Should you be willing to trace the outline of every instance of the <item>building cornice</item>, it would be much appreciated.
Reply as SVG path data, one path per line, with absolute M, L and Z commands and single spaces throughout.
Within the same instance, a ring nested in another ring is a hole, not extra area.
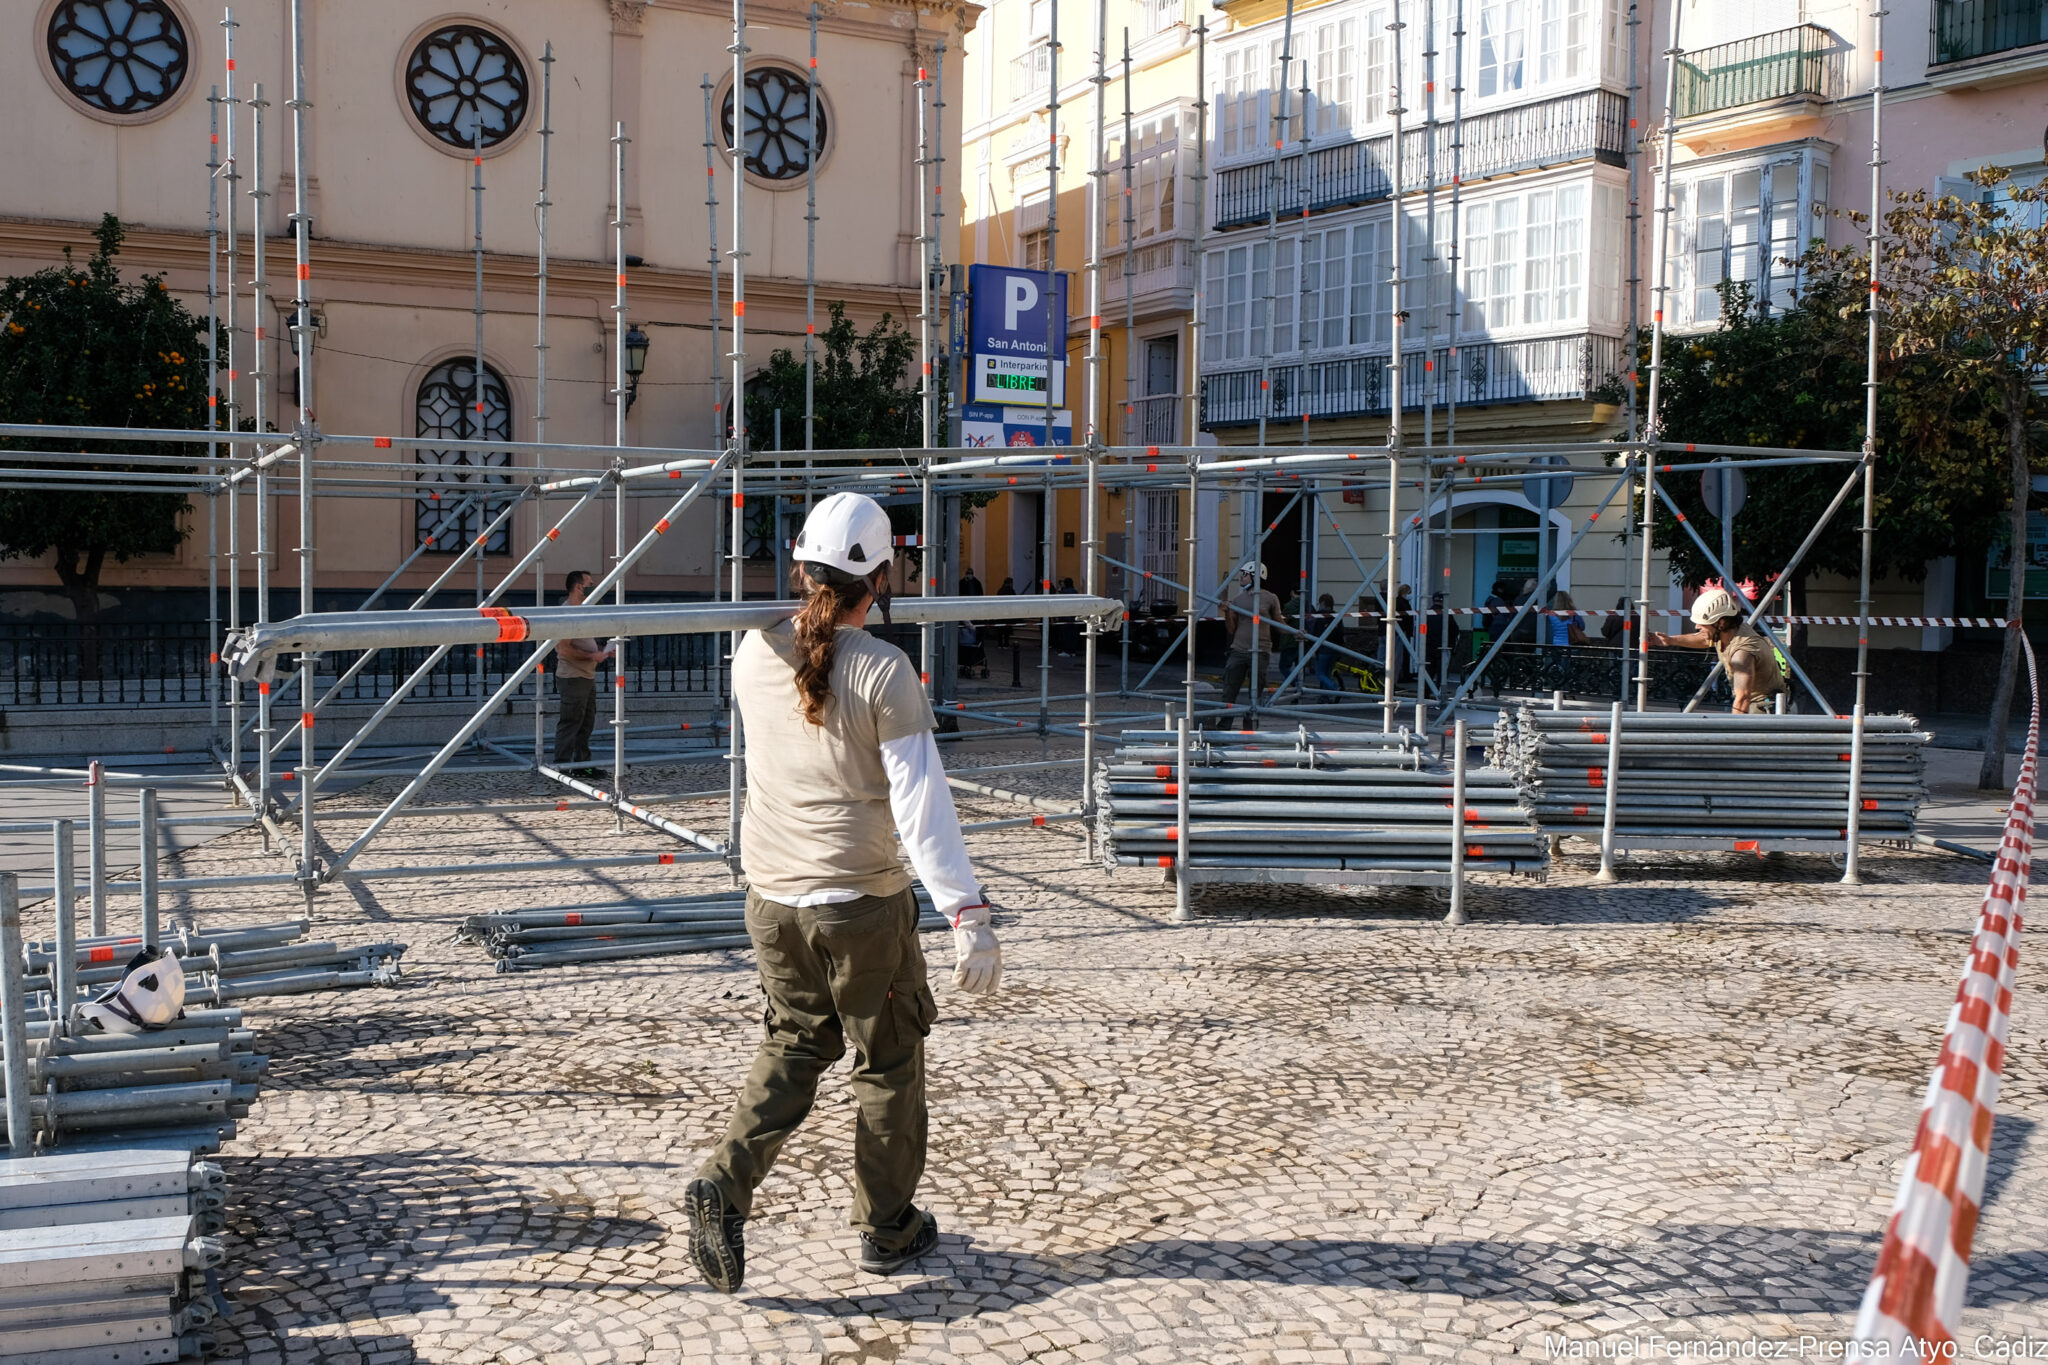
M 315 299 L 397 303 L 417 302 L 425 291 L 474 296 L 476 258 L 468 251 L 394 246 L 316 238 L 310 255 Z M 130 227 L 119 257 L 125 271 L 163 275 L 181 293 L 204 292 L 207 260 L 206 234 L 170 229 Z M 0 217 L 0 259 L 47 264 L 59 264 L 66 245 L 81 265 L 93 250 L 92 225 L 79 222 Z M 575 313 L 584 302 L 611 303 L 616 275 L 611 262 L 551 256 L 549 266 L 550 312 Z M 705 306 L 710 296 L 707 270 L 647 265 L 629 270 L 628 297 L 636 307 Z M 857 309 L 915 310 L 919 301 L 914 287 L 820 280 L 816 286 L 820 298 L 844 302 Z M 486 298 L 533 297 L 537 260 L 533 256 L 487 252 L 483 260 Z M 748 272 L 748 301 L 765 308 L 803 307 L 805 281 Z M 288 270 L 292 249 L 289 237 L 268 237 L 272 260 Z
M 974 27 L 985 7 L 968 0 L 819 0 L 819 31 L 872 39 L 886 32 L 936 31 L 958 35 Z M 750 0 L 748 11 L 750 25 L 808 28 L 809 5 L 799 0 Z M 730 21 L 732 6 L 721 0 L 646 0 L 641 7 L 711 16 Z M 615 10 L 628 0 L 612 0 Z

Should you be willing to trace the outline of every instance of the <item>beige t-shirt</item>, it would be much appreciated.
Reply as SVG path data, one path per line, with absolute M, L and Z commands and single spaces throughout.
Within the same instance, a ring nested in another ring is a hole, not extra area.
M 581 661 L 573 659 L 558 649 L 555 654 L 557 677 L 564 678 L 595 680 L 596 661 Z M 596 653 L 601 649 L 598 642 L 592 639 L 573 639 L 566 642 L 576 645 L 589 652 Z
M 795 680 L 796 658 L 792 623 L 786 621 L 768 630 L 747 633 L 733 658 L 733 684 L 742 719 L 747 770 L 740 860 L 753 889 L 771 901 L 841 889 L 886 896 L 906 890 L 912 879 L 899 858 L 881 744 L 932 729 L 935 721 L 915 667 L 902 651 L 857 627 L 841 625 L 837 635 L 830 691 L 822 725 L 812 726 L 803 716 Z
M 1270 652 L 1272 647 L 1271 631 L 1268 623 L 1282 617 L 1282 603 L 1271 590 L 1260 589 L 1255 592 L 1247 590 L 1231 600 L 1231 606 L 1236 609 L 1230 613 L 1236 622 L 1230 649 L 1247 653 L 1255 652 L 1253 641 L 1254 621 L 1252 616 L 1243 613 L 1258 613 L 1256 652 Z

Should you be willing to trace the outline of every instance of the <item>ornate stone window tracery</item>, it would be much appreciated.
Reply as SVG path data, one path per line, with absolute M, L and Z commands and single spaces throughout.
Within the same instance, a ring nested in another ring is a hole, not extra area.
M 813 118 L 817 153 L 822 163 L 829 125 L 821 101 L 814 111 L 808 75 L 789 68 L 773 65 L 757 65 L 745 71 L 745 166 L 751 174 L 772 181 L 801 180 L 810 164 Z M 721 125 L 726 147 L 732 148 L 734 133 L 734 100 L 728 89 L 721 109 Z
M 511 476 L 496 471 L 511 466 L 511 452 L 418 448 L 415 458 L 419 466 L 415 516 L 417 543 L 428 544 L 433 552 L 456 553 L 470 546 L 496 509 L 481 502 L 463 506 L 479 484 L 507 484 Z M 510 396 L 501 376 L 486 364 L 479 389 L 473 359 L 459 356 L 434 366 L 420 383 L 416 398 L 416 436 L 461 440 L 510 440 L 512 427 Z M 499 528 L 484 549 L 488 555 L 510 552 L 510 530 Z
M 450 146 L 466 150 L 477 145 L 479 129 L 484 150 L 500 144 L 516 133 L 528 112 L 530 84 L 525 66 L 512 46 L 499 35 L 473 24 L 453 24 L 433 31 L 420 40 L 408 58 L 404 74 L 404 90 L 414 117 L 431 136 Z
M 66 92 L 93 110 L 116 116 L 142 115 L 163 107 L 179 92 L 189 71 L 190 43 L 179 14 L 162 0 L 64 0 L 51 11 L 45 38 L 47 53 L 58 82 Z

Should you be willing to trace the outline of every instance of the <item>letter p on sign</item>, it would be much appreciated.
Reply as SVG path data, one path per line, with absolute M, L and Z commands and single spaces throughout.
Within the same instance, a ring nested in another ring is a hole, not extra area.
M 1005 303 L 1005 330 L 1016 331 L 1020 314 L 1035 308 L 1039 299 L 1039 291 L 1034 281 L 1023 276 L 1010 276 L 1007 282 L 1007 293 Z

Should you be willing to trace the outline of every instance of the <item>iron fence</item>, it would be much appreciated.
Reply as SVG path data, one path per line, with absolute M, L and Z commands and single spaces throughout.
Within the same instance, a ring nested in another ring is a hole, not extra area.
M 1552 167 L 1590 159 L 1613 165 L 1625 165 L 1628 137 L 1627 100 L 1623 94 L 1598 88 L 1465 118 L 1461 161 L 1454 163 L 1451 146 L 1456 130 L 1449 124 L 1403 132 L 1403 186 L 1424 189 L 1430 164 L 1428 139 L 1434 135 L 1437 184 L 1447 186 L 1455 163 L 1466 183 L 1507 173 Z M 1213 172 L 1216 185 L 1212 225 L 1217 231 L 1267 220 L 1276 190 L 1281 216 L 1374 202 L 1391 197 L 1391 133 L 1284 156 L 1277 172 L 1269 160 Z
M 1930 34 L 1930 64 L 1958 62 L 2048 42 L 2048 0 L 1934 0 Z
M 1679 64 L 1677 88 L 1678 115 L 1687 117 L 1796 96 L 1832 98 L 1840 93 L 1844 45 L 1824 27 L 1806 24 L 1711 47 L 1688 54 Z
M 1479 685 L 1496 698 L 1505 692 L 1547 696 L 1560 691 L 1574 698 L 1633 700 L 1636 664 L 1634 654 L 1613 646 L 1593 645 L 1551 646 L 1511 643 L 1502 647 L 1481 676 Z M 1691 699 L 1716 662 L 1712 652 L 1678 649 L 1650 651 L 1650 698 L 1656 703 L 1681 704 Z M 1733 700 L 1724 674 L 1707 694 L 1710 700 L 1725 706 Z
M 1403 409 L 1421 408 L 1427 378 L 1434 403 L 1445 405 L 1454 395 L 1461 406 L 1539 400 L 1578 399 L 1590 396 L 1623 368 L 1623 340 L 1589 333 L 1563 337 L 1462 343 L 1453 357 L 1440 347 L 1434 371 L 1425 372 L 1426 352 L 1420 348 L 1403 353 Z M 1387 414 L 1390 406 L 1387 381 L 1388 357 L 1382 354 L 1273 365 L 1265 373 L 1252 369 L 1205 375 L 1202 380 L 1202 423 L 1205 428 L 1255 423 L 1262 414 L 1270 421 Z M 1262 377 L 1271 387 L 1261 391 Z
M 105 622 L 93 628 L 76 623 L 0 623 L 0 701 L 15 707 L 86 705 L 202 705 L 207 703 L 210 644 L 206 622 Z M 640 637 L 627 644 L 623 672 L 631 692 L 651 694 L 723 694 L 722 636 L 680 635 Z M 488 644 L 473 650 L 451 650 L 409 695 L 422 699 L 480 700 L 504 682 L 533 649 L 529 644 Z M 425 661 L 431 649 L 379 650 L 335 699 L 341 702 L 376 702 L 387 698 Z M 356 651 L 320 655 L 316 684 L 322 694 L 362 656 Z M 608 665 L 599 680 L 599 692 L 608 693 L 620 671 Z

